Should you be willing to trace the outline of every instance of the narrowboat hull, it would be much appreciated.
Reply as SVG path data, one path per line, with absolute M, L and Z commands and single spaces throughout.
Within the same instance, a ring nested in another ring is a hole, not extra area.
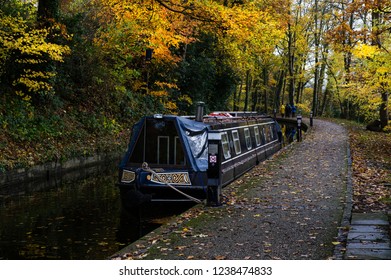
M 202 122 L 178 116 L 160 116 L 145 117 L 134 127 L 127 151 L 120 165 L 117 185 L 121 191 L 122 202 L 131 207 L 136 207 L 145 202 L 162 201 L 198 201 L 206 199 L 218 205 L 221 188 L 227 185 L 273 154 L 281 148 L 278 124 L 272 118 L 260 116 L 256 118 L 252 113 L 251 118 L 242 117 L 204 118 Z

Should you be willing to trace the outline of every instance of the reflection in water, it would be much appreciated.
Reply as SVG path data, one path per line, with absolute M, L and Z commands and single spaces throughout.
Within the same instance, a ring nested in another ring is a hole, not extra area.
M 153 216 L 153 209 L 141 210 L 140 215 L 132 215 L 122 210 L 119 195 L 119 191 L 114 185 L 117 174 L 116 166 L 100 168 L 83 179 L 71 182 L 56 181 L 55 185 L 48 188 L 35 188 L 33 193 L 18 185 L 16 194 L 9 188 L 0 187 L 0 259 L 104 259 L 113 254 L 122 248 L 160 225 L 161 224 L 148 222 Z M 172 208 L 167 211 L 157 211 L 160 216 L 178 214 L 185 209 Z

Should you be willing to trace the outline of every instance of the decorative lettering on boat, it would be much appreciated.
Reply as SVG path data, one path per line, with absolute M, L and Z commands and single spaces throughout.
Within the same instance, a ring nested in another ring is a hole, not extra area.
M 168 184 L 177 185 L 191 185 L 190 177 L 189 176 L 188 172 L 172 172 L 168 173 L 157 173 L 158 175 L 157 177 L 155 174 L 151 174 L 151 181 L 156 183 L 163 184 L 170 183 Z

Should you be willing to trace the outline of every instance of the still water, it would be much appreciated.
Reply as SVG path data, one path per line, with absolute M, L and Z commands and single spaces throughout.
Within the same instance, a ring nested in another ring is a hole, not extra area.
M 80 170 L 74 174 L 69 174 L 65 177 L 57 178 L 49 182 L 40 182 L 8 187 L 0 186 L 0 259 L 58 259 L 67 260 L 106 259 L 130 243 L 165 223 L 172 217 L 181 213 L 192 206 L 191 204 L 163 204 L 146 207 L 140 211 L 140 215 L 130 215 L 122 210 L 118 189 L 114 186 L 117 178 L 116 162 L 106 166 L 101 166 Z M 295 135 L 295 126 L 282 125 L 285 144 L 294 141 Z
M 141 215 L 135 216 L 130 215 L 122 211 L 118 188 L 115 187 L 116 177 L 116 165 L 96 168 L 91 172 L 84 173 L 84 179 L 68 181 L 62 179 L 56 180 L 51 186 L 39 187 L 33 185 L 27 186 L 14 186 L 14 190 L 9 188 L 0 187 L 0 259 L 59 259 L 66 260 L 105 259 L 130 243 L 156 228 L 172 217 L 184 211 L 190 205 L 183 205 L 179 207 L 164 205 L 150 207 L 146 210 L 141 209 Z

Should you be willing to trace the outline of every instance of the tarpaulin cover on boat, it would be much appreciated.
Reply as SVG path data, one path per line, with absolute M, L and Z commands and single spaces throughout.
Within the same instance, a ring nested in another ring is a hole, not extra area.
M 208 151 L 208 146 L 207 148 L 208 140 L 208 135 L 209 125 L 191 120 L 181 117 L 176 117 L 176 122 L 177 120 L 179 130 L 180 130 L 179 134 L 182 135 L 182 139 L 185 146 L 185 151 L 191 151 L 191 155 L 190 160 L 195 160 L 192 164 L 195 171 L 206 171 L 208 167 L 207 155 Z
M 178 135 L 181 139 L 184 147 L 183 148 L 186 154 L 188 154 L 188 160 L 191 166 L 194 171 L 206 171 L 208 166 L 207 157 L 208 148 L 207 150 L 209 125 L 182 117 L 174 116 L 164 116 L 162 120 L 167 121 L 173 121 L 177 129 Z M 124 168 L 126 165 L 136 143 L 139 138 L 139 134 L 143 131 L 145 124 L 148 119 L 155 119 L 152 117 L 145 117 L 133 126 L 132 134 L 127 153 L 121 163 L 120 167 Z

